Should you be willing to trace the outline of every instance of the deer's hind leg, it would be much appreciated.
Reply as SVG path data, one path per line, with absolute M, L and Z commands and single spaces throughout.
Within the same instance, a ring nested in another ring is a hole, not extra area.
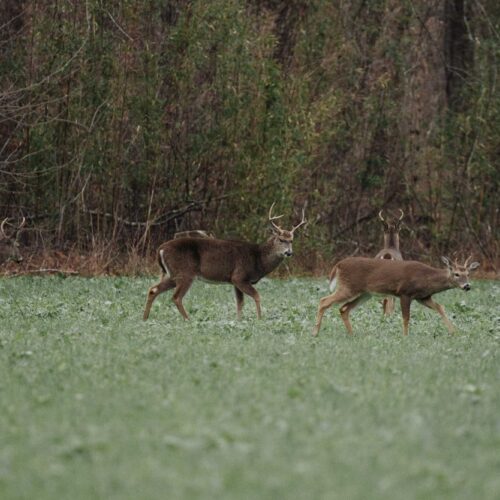
M 187 320 L 190 319 L 182 303 L 183 298 L 191 286 L 194 279 L 193 277 L 181 276 L 176 279 L 176 288 L 173 295 L 172 299 L 177 307 L 182 316 Z
M 448 329 L 449 333 L 452 334 L 455 332 L 455 327 L 448 318 L 446 314 L 443 306 L 433 300 L 432 297 L 427 297 L 429 298 L 418 300 L 418 302 L 427 307 L 434 310 L 439 313 Z
M 176 285 L 175 281 L 171 278 L 165 275 L 158 284 L 155 285 L 150 288 L 147 295 L 147 299 L 143 316 L 143 321 L 148 319 L 151 307 L 155 299 L 162 293 L 166 291 L 175 287 Z
M 333 294 L 321 298 L 319 304 L 317 313 L 315 326 L 312 333 L 313 336 L 317 336 L 320 329 L 323 316 L 328 308 L 330 308 L 333 304 L 338 303 L 342 303 L 350 300 L 352 301 L 356 299 L 356 296 L 351 296 L 342 291 L 337 289 Z
M 355 299 L 343 305 L 340 310 L 341 317 L 344 323 L 349 334 L 353 333 L 351 324 L 349 318 L 350 311 L 370 298 L 370 294 L 363 294 Z

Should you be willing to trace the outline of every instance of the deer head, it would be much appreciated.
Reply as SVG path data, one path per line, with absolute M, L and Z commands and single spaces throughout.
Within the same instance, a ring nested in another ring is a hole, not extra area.
M 448 270 L 448 277 L 451 284 L 455 287 L 463 289 L 465 291 L 469 291 L 471 287 L 469 281 L 469 272 L 478 268 L 480 264 L 476 262 L 469 263 L 472 257 L 472 255 L 468 257 L 463 265 L 458 264 L 456 260 L 451 263 L 447 257 L 441 257 L 442 262 L 445 264 Z
M 383 225 L 384 229 L 384 233 L 397 233 L 400 231 L 400 227 L 404 214 L 403 210 L 399 209 L 400 214 L 398 218 L 394 217 L 388 219 L 383 217 L 383 210 L 380 211 L 378 215 Z
M 274 202 L 270 208 L 268 217 L 273 235 L 269 241 L 273 244 L 273 252 L 275 255 L 288 257 L 293 255 L 292 244 L 295 230 L 306 223 L 305 214 L 305 207 L 302 211 L 302 219 L 300 223 L 292 228 L 290 231 L 283 229 L 274 222 L 276 220 L 284 216 L 282 215 L 276 216 L 272 216 L 272 211 L 275 204 Z
M 11 260 L 15 262 L 21 262 L 23 259 L 19 249 L 19 244 L 18 239 L 22 228 L 25 224 L 25 218 L 23 217 L 20 225 L 15 227 L 8 235 L 7 224 L 8 226 L 8 218 L 4 219 L 0 226 L 0 263 L 2 262 Z

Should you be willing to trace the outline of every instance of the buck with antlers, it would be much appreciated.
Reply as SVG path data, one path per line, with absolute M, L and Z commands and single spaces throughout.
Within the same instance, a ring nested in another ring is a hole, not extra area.
M 403 259 L 400 249 L 400 241 L 399 239 L 400 225 L 404 216 L 404 212 L 399 208 L 400 213 L 399 218 L 384 219 L 382 210 L 381 209 L 378 215 L 383 225 L 384 235 L 384 246 L 382 250 L 376 254 L 375 258 L 391 260 L 397 260 L 402 261 Z M 395 301 L 393 297 L 385 297 L 383 300 L 383 307 L 384 315 L 390 315 L 394 310 L 394 305 Z
M 174 287 L 173 300 L 183 318 L 189 319 L 181 301 L 189 289 L 194 279 L 198 277 L 211 282 L 233 284 L 236 296 L 237 314 L 240 320 L 245 293 L 254 299 L 258 318 L 261 319 L 260 297 L 253 285 L 276 268 L 284 258 L 292 255 L 292 244 L 295 231 L 306 222 L 303 209 L 301 222 L 290 231 L 282 229 L 274 221 L 282 216 L 272 216 L 273 204 L 270 209 L 268 218 L 271 225 L 272 236 L 265 242 L 261 244 L 240 241 L 209 238 L 181 238 L 171 240 L 161 245 L 158 251 L 158 261 L 162 272 L 161 281 L 149 289 L 143 319 L 147 320 L 153 301 L 162 293 Z
M 416 261 L 405 261 L 351 257 L 342 260 L 335 265 L 332 271 L 332 276 L 336 285 L 336 289 L 334 293 L 321 299 L 318 310 L 313 335 L 318 335 L 325 311 L 334 304 L 341 304 L 340 315 L 348 331 L 352 335 L 352 327 L 349 320 L 349 314 L 352 309 L 369 299 L 371 295 L 391 295 L 400 298 L 403 320 L 403 334 L 408 335 L 411 302 L 415 300 L 440 314 L 450 333 L 455 330 L 445 313 L 443 306 L 433 301 L 432 296 L 445 290 L 457 287 L 466 291 L 470 290 L 469 273 L 480 265 L 476 262 L 469 263 L 471 256 L 460 266 L 456 261 L 452 263 L 445 257 L 441 257 L 447 269 L 435 268 Z
M 25 224 L 26 221 L 24 217 L 23 218 L 20 225 L 14 227 L 14 230 L 9 234 L 7 234 L 7 225 L 11 225 L 6 217 L 0 225 L 0 264 L 6 261 L 11 260 L 15 262 L 21 262 L 23 259 L 19 247 L 19 243 L 18 241 L 21 230 Z

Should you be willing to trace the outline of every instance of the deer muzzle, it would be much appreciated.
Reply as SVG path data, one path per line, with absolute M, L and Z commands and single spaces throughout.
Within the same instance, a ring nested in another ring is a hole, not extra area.
M 465 283 L 462 288 L 463 288 L 464 291 L 468 291 L 472 288 L 471 287 L 469 283 Z

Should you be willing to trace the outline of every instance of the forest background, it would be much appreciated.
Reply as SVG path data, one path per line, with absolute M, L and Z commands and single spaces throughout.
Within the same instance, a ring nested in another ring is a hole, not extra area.
M 401 234 L 403 256 L 436 263 L 439 255 L 461 256 L 473 252 L 485 271 L 498 269 L 499 250 L 500 96 L 498 89 L 498 60 L 500 53 L 500 2 L 494 0 L 192 0 L 3 0 L 0 5 L 0 217 L 26 217 L 27 225 L 20 238 L 26 255 L 24 266 L 47 265 L 70 266 L 92 272 L 140 272 L 153 267 L 155 247 L 181 229 L 207 229 L 222 237 L 237 237 L 259 241 L 266 237 L 268 208 L 275 202 L 285 227 L 298 222 L 303 205 L 310 224 L 296 243 L 297 255 L 288 264 L 293 271 L 320 273 L 342 255 L 373 255 L 382 245 L 378 211 L 404 209 L 406 227 Z

